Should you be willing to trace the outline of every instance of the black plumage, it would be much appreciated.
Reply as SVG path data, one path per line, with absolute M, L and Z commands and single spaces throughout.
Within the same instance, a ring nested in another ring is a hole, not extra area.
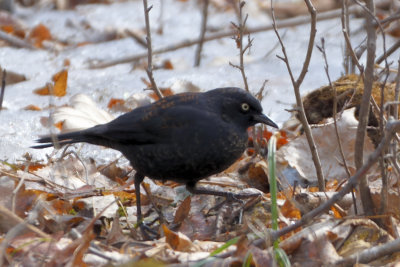
M 203 93 L 184 93 L 166 97 L 152 104 L 137 108 L 123 115 L 108 123 L 96 126 L 82 131 L 60 134 L 55 137 L 59 145 L 82 142 L 109 147 L 121 151 L 136 171 L 135 177 L 138 211 L 138 220 L 141 220 L 140 199 L 140 184 L 144 177 L 160 180 L 170 180 L 186 184 L 188 189 L 195 193 L 211 193 L 207 190 L 194 188 L 197 181 L 224 170 L 237 160 L 245 150 L 248 141 L 247 128 L 258 123 L 263 123 L 277 128 L 276 124 L 262 113 L 262 108 L 259 101 L 250 94 L 242 89 L 229 87 L 216 89 Z M 53 146 L 52 141 L 54 137 L 46 136 L 36 141 L 43 144 L 34 146 L 34 148 L 43 148 Z M 219 191 L 217 195 L 227 195 Z

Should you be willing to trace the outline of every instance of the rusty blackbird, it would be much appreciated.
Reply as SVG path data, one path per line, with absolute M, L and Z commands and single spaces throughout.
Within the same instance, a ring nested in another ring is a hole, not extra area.
M 83 142 L 100 145 L 118 150 L 129 160 L 136 173 L 134 179 L 137 203 L 137 218 L 143 232 L 146 236 L 143 226 L 140 202 L 140 185 L 145 176 L 158 180 L 170 180 L 185 184 L 189 191 L 196 194 L 208 194 L 228 197 L 232 197 L 232 193 L 216 191 L 195 187 L 196 182 L 211 175 L 218 173 L 226 169 L 240 157 L 246 148 L 248 139 L 247 128 L 256 124 L 261 123 L 278 128 L 274 122 L 262 113 L 260 102 L 249 93 L 239 88 L 228 87 L 215 89 L 202 93 L 184 93 L 166 97 L 152 104 L 140 107 L 120 116 L 111 122 L 80 131 L 60 134 L 54 137 L 46 136 L 38 139 L 37 142 L 42 144 L 34 146 L 34 148 L 44 148 L 53 146 L 53 140 L 62 145 Z

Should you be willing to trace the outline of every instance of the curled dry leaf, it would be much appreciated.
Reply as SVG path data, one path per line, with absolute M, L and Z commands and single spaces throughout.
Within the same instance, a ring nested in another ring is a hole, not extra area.
M 325 125 L 312 129 L 313 134 L 319 154 L 324 175 L 327 180 L 347 178 L 347 174 L 343 166 L 339 149 L 337 137 L 332 119 L 329 119 Z M 311 153 L 305 135 L 302 135 L 287 144 L 277 151 L 277 165 L 280 170 L 287 168 L 287 163 L 298 172 L 300 176 L 311 184 L 316 184 L 317 179 L 313 162 L 311 157 Z M 354 168 L 354 146 L 358 122 L 354 116 L 354 109 L 348 109 L 343 112 L 341 117 L 337 121 L 338 130 L 340 134 L 340 141 L 342 145 L 346 161 L 349 167 Z M 364 145 L 364 160 L 365 162 L 369 155 L 375 149 L 370 139 L 366 138 Z
M 173 249 L 178 251 L 187 252 L 193 252 L 198 250 L 198 247 L 194 245 L 188 237 L 180 232 L 176 233 L 168 229 L 168 227 L 164 225 L 162 225 L 163 230 L 165 235 L 166 241 L 171 247 Z
M 34 90 L 35 95 L 36 94 L 45 96 L 46 95 L 51 95 L 49 94 L 59 97 L 61 97 L 66 95 L 67 84 L 68 74 L 68 70 L 65 69 L 55 74 L 52 79 L 54 83 L 52 90 L 47 85 L 44 87 Z
M 182 223 L 184 219 L 188 217 L 190 211 L 191 205 L 191 197 L 189 196 L 185 198 L 185 199 L 181 204 L 176 211 L 173 223 L 178 224 Z

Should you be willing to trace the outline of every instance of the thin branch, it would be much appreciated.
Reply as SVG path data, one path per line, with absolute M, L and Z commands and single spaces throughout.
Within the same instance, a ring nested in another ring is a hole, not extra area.
M 337 142 L 338 142 L 339 150 L 346 173 L 348 177 L 348 179 L 351 175 L 345 157 L 339 132 L 337 125 L 337 90 L 335 86 L 333 84 L 330 77 L 329 72 L 329 68 L 325 47 L 325 41 L 322 37 L 321 42 L 321 46 L 317 46 L 317 47 L 320 51 L 322 53 L 325 64 L 324 68 L 329 84 L 330 87 L 334 94 L 333 103 L 333 117 L 336 136 Z
M 398 40 L 385 52 L 384 53 L 384 54 L 379 57 L 378 58 L 375 62 L 377 64 L 383 63 L 381 62 L 385 60 L 389 57 L 389 56 L 395 52 L 400 46 L 400 40 Z
M 323 55 L 325 66 L 324 68 L 326 73 L 330 88 L 332 89 L 334 93 L 333 104 L 333 114 L 334 124 L 337 142 L 338 142 L 339 150 L 342 160 L 343 165 L 347 175 L 349 179 L 351 175 L 343 150 L 341 139 L 337 125 L 337 100 L 338 100 L 336 87 L 332 84 L 331 79 L 329 73 L 329 68 L 328 61 L 326 55 L 325 45 L 325 41 L 322 37 L 321 42 L 321 47 L 317 46 Z M 353 202 L 354 212 L 356 214 L 358 214 L 355 194 L 352 190 L 351 193 Z M 351 47 L 347 48 L 352 50 L 352 48 Z
M 385 161 L 385 157 L 386 151 L 384 151 L 381 156 L 379 162 L 381 170 L 382 187 L 381 189 L 380 214 L 386 214 L 388 202 L 388 186 L 389 188 L 387 170 Z M 380 103 L 379 118 L 380 116 L 379 123 L 379 127 L 381 136 L 383 136 L 384 132 L 385 116 L 384 118 L 385 108 L 384 109 L 385 101 L 385 89 L 384 91 L 389 75 L 389 67 L 386 63 L 385 69 L 386 73 L 385 79 L 381 86 L 380 91 L 381 89 Z M 386 59 L 385 62 L 387 63 Z M 374 100 L 373 97 L 372 100 Z
M 5 32 L 0 30 L 0 39 L 5 41 L 12 45 L 12 46 L 20 48 L 25 48 L 29 49 L 36 50 L 37 48 L 23 40 L 10 34 L 5 33 Z
M 2 106 L 5 92 L 6 82 L 6 78 L 7 74 L 5 68 L 2 73 L 1 89 L 0 94 L 0 111 L 2 110 Z
M 354 51 L 354 50 L 350 41 L 349 32 L 349 24 L 348 15 L 349 17 L 348 11 L 347 0 L 343 0 L 342 3 L 342 14 L 341 18 L 342 26 L 342 30 L 346 44 L 346 58 L 350 57 L 352 59 L 352 63 L 351 67 L 347 66 L 346 71 L 347 75 L 349 73 L 349 69 L 351 69 L 351 73 L 354 73 L 354 65 L 352 64 L 355 64 L 359 70 L 360 74 L 361 75 L 362 75 L 364 71 L 364 67 L 359 63 L 359 59 Z
M 160 0 L 160 10 L 158 18 L 158 26 L 157 33 L 159 34 L 163 34 L 163 30 L 164 22 L 163 18 L 164 16 L 164 9 L 165 11 L 164 6 L 165 2 L 164 0 Z
M 237 33 L 233 39 L 235 40 L 240 52 L 239 57 L 240 61 L 239 65 L 235 65 L 231 63 L 228 63 L 232 66 L 240 70 L 244 84 L 244 87 L 247 92 L 250 92 L 244 66 L 244 54 L 252 45 L 252 43 L 253 39 L 250 39 L 250 35 L 248 35 L 248 42 L 246 46 L 244 48 L 243 43 L 243 37 L 248 16 L 247 13 L 243 21 L 243 8 L 245 4 L 245 2 L 239 0 L 239 4 L 238 17 L 239 24 L 237 26 L 236 24 L 232 22 L 232 25 L 237 29 Z
M 335 262 L 334 266 L 352 266 L 359 263 L 366 263 L 364 264 L 371 262 L 384 256 L 390 255 L 396 252 L 400 252 L 400 239 L 396 239 L 394 240 L 389 242 L 378 246 L 374 246 L 370 248 L 364 250 L 359 253 L 354 254 L 348 257 L 343 259 L 336 262 Z
M 397 142 L 394 140 L 391 145 L 391 154 L 392 152 L 391 158 L 391 162 L 399 174 L 400 172 L 400 167 L 398 163 L 397 156 Z M 400 59 L 399 57 L 398 63 L 397 76 L 396 74 L 395 83 L 394 102 L 399 102 L 400 88 Z M 396 120 L 398 119 L 398 115 L 399 109 L 398 104 L 395 104 L 392 110 L 393 110 L 392 117 Z M 388 103 L 384 104 L 388 106 Z
M 272 25 L 276 34 L 281 45 L 282 52 L 284 56 L 278 58 L 282 59 L 285 63 L 291 79 L 293 86 L 296 98 L 296 102 L 299 114 L 300 120 L 307 138 L 315 168 L 318 180 L 318 186 L 320 191 L 325 191 L 325 182 L 318 153 L 312 133 L 306 117 L 304 108 L 300 92 L 300 86 L 307 72 L 311 57 L 316 33 L 316 11 L 312 4 L 309 0 L 304 0 L 307 6 L 311 17 L 311 25 L 309 42 L 305 60 L 304 61 L 302 70 L 296 81 L 291 69 L 285 47 L 280 37 L 279 33 L 277 29 L 272 0 L 271 1 L 271 7 L 273 23 Z
M 397 74 L 395 80 L 395 92 L 394 101 L 395 101 L 399 102 L 400 100 L 400 65 L 400 56 L 398 60 L 398 65 Z M 397 120 L 398 119 L 398 115 L 399 111 L 398 105 L 395 105 L 394 108 L 392 116 Z
M 128 36 L 133 38 L 138 44 L 147 49 L 147 43 L 145 39 L 137 33 L 131 30 L 127 29 L 126 28 L 125 32 Z
M 204 4 L 203 2 L 202 18 L 200 34 L 199 41 L 196 51 L 195 62 L 194 66 L 196 67 L 200 65 L 202 48 L 203 48 L 205 34 L 207 25 L 208 13 L 209 0 L 203 0 Z
M 306 74 L 307 73 L 313 50 L 316 33 L 316 17 L 317 13 L 315 8 L 310 0 L 305 0 L 307 7 L 311 17 L 311 21 L 310 36 L 306 55 L 302 70 L 296 82 L 297 87 L 300 88 L 300 86 L 303 81 Z
M 147 52 L 139 54 L 118 59 L 107 61 L 100 61 L 96 60 L 89 62 L 90 68 L 103 68 L 119 64 L 129 63 L 144 58 L 148 55 Z M 189 47 L 198 44 L 201 40 L 197 38 L 196 39 L 188 40 L 175 44 L 162 48 L 156 49 L 153 51 L 153 55 L 174 51 L 179 49 Z M 287 28 L 291 27 L 310 23 L 310 16 L 300 16 L 298 17 L 292 18 L 280 21 L 280 28 Z M 234 36 L 237 30 L 231 30 L 224 32 L 210 35 L 205 37 L 203 41 L 207 42 L 219 39 Z M 330 19 L 338 17 L 341 13 L 341 9 L 336 9 L 338 10 L 334 10 L 321 13 L 318 14 L 317 21 L 321 21 Z M 245 35 L 272 30 L 273 30 L 273 26 L 269 25 L 265 25 L 267 26 L 262 26 L 250 28 L 246 28 L 244 33 Z M 354 14 L 359 12 L 359 8 L 356 6 L 352 6 L 348 9 L 349 14 Z
M 160 99 L 163 97 L 161 92 L 158 87 L 154 79 L 153 73 L 152 56 L 152 48 L 151 35 L 149 17 L 149 13 L 152 7 L 148 8 L 147 0 L 143 0 L 144 11 L 146 28 L 147 37 L 146 38 L 147 43 L 147 47 L 148 65 L 146 70 L 147 74 L 152 86 L 152 89 Z
M 355 144 L 355 153 L 354 157 L 356 168 L 360 169 L 363 164 L 364 143 L 370 108 L 370 101 L 372 90 L 374 75 L 374 67 L 376 44 L 376 35 L 375 28 L 373 24 L 374 5 L 373 0 L 366 0 L 367 7 L 372 14 L 366 12 L 365 17 L 366 15 L 367 44 L 367 59 L 365 71 L 364 86 L 364 91 L 359 113 L 359 124 L 357 128 Z M 361 200 L 365 214 L 368 215 L 372 215 L 375 213 L 370 191 L 368 185 L 368 181 L 365 176 L 361 181 L 359 185 Z

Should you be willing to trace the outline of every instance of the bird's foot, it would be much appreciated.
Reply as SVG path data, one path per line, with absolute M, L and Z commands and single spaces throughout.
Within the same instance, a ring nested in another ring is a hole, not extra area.
M 235 193 L 227 192 L 233 195 L 232 198 L 233 200 L 237 201 L 241 201 L 241 199 L 245 199 L 250 198 L 262 196 L 262 194 L 260 193 Z M 231 198 L 229 197 L 231 196 L 227 197 L 227 199 Z
M 226 192 L 227 194 L 226 193 L 226 198 L 225 202 L 238 202 L 242 204 L 244 203 L 244 201 L 240 199 L 238 195 L 240 194 L 236 194 L 231 192 Z
M 241 204 L 244 204 L 244 201 L 241 199 L 256 197 L 260 196 L 261 195 L 257 193 L 253 194 L 244 194 L 228 192 L 223 192 L 225 193 L 223 197 L 225 197 L 225 199 L 211 208 L 208 212 L 208 213 L 219 210 L 222 206 L 228 203 L 237 202 Z
M 142 221 L 143 222 L 139 222 L 138 228 L 139 227 L 143 236 L 144 240 L 153 240 L 157 238 L 158 236 L 158 232 L 154 230 L 149 226 Z

